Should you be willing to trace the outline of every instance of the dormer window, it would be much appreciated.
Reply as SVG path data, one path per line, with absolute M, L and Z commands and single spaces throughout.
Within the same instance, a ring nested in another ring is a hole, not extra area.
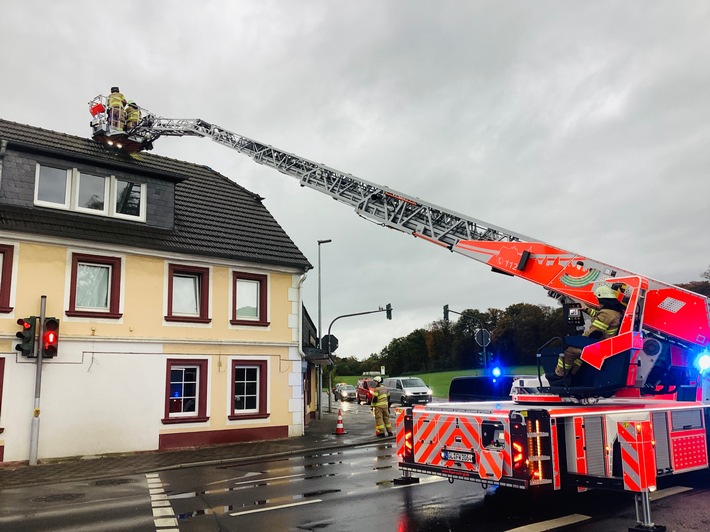
M 85 213 L 144 222 L 146 217 L 146 185 L 123 177 L 98 175 L 82 172 L 75 168 L 64 169 L 38 164 L 36 173 L 35 204 L 39 206 L 69 210 Z

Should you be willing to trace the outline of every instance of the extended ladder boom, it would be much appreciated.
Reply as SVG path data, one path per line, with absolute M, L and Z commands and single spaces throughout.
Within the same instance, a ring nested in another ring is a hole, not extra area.
M 710 305 L 707 298 L 665 283 L 644 277 L 644 282 L 635 283 L 631 278 L 641 278 L 632 272 L 615 267 L 435 205 L 337 170 L 235 133 L 200 119 L 172 119 L 159 117 L 145 110 L 139 124 L 128 131 L 112 127 L 106 108 L 106 97 L 100 96 L 89 102 L 92 115 L 93 139 L 129 151 L 151 150 L 153 141 L 162 136 L 190 136 L 205 137 L 249 156 L 256 162 L 273 168 L 300 181 L 301 185 L 316 190 L 352 207 L 361 216 L 376 223 L 414 236 L 487 264 L 495 271 L 523 278 L 547 288 L 556 297 L 562 294 L 571 300 L 582 301 L 590 305 L 598 305 L 592 290 L 601 283 L 629 278 L 628 286 L 642 287 L 645 309 L 633 319 L 630 312 L 628 319 L 637 322 L 633 328 L 703 347 L 710 343 Z
M 461 240 L 514 241 L 531 239 L 464 215 L 446 210 L 418 199 L 295 155 L 232 132 L 199 119 L 176 119 L 156 118 L 150 127 L 152 138 L 162 135 L 177 136 L 198 136 L 205 137 L 249 156 L 257 163 L 272 167 L 282 173 L 299 179 L 302 186 L 317 190 L 353 207 L 359 215 L 374 222 L 436 243 L 456 251 L 456 244 Z

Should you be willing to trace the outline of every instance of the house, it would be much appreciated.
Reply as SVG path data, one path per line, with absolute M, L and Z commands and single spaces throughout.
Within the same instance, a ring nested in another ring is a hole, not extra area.
M 38 363 L 16 349 L 19 319 L 40 315 L 41 296 L 45 296 L 46 314 L 60 321 L 57 357 L 42 359 L 38 459 L 175 448 L 301 435 L 315 405 L 315 380 L 301 348 L 303 310 L 300 287 L 311 264 L 262 204 L 262 198 L 209 168 L 147 153 L 124 154 L 90 140 L 0 119 L 0 462 L 28 460 Z

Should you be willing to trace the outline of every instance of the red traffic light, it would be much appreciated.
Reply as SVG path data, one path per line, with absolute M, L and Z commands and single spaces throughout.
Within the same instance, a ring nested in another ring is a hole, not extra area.
M 44 326 L 42 344 L 42 354 L 43 358 L 52 358 L 57 356 L 58 344 L 58 340 L 59 320 L 53 317 L 49 317 L 44 319 Z
M 24 330 L 25 329 L 29 329 L 32 327 L 32 323 L 30 321 L 21 318 L 17 320 L 17 324 L 22 326 Z

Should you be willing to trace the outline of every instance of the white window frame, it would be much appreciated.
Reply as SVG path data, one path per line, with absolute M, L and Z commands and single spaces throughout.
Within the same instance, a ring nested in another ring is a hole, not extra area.
M 194 364 L 184 364 L 182 365 L 171 365 L 170 370 L 170 387 L 173 383 L 172 378 L 172 371 L 177 370 L 181 370 L 182 372 L 183 380 L 181 381 L 183 389 L 182 403 L 183 411 L 179 412 L 172 412 L 168 411 L 168 418 L 190 418 L 198 416 L 200 406 L 200 378 L 201 366 Z M 189 369 L 195 369 L 195 383 L 194 406 L 194 410 L 189 412 L 184 411 L 184 403 L 185 399 L 184 390 L 185 381 L 184 378 L 185 370 Z M 169 396 L 168 401 L 172 400 L 172 396 L 169 390 Z
M 99 216 L 110 217 L 141 222 L 146 222 L 147 202 L 147 185 L 131 179 L 117 177 L 113 175 L 99 175 L 86 172 L 84 174 L 90 175 L 104 179 L 104 206 L 102 210 L 86 208 L 79 206 L 79 195 L 82 173 L 76 168 L 66 169 L 65 194 L 64 203 L 56 203 L 38 199 L 41 168 L 45 167 L 60 170 L 65 170 L 49 164 L 36 163 L 34 199 L 35 205 L 57 209 L 69 210 Z M 116 204 L 119 181 L 133 183 L 140 186 L 140 212 L 138 216 L 116 212 Z
M 72 169 L 64 169 L 49 165 L 41 165 L 37 162 L 36 168 L 34 196 L 34 203 L 39 206 L 43 206 L 53 208 L 66 210 L 70 209 L 70 205 L 72 185 L 71 183 L 72 179 Z M 42 166 L 43 167 L 51 168 L 57 170 L 63 170 L 66 172 L 65 181 L 65 194 L 64 203 L 57 203 L 39 199 L 39 195 L 40 175 Z
M 74 176 L 73 197 L 73 210 L 80 212 L 105 216 L 109 215 L 109 188 L 110 178 L 106 176 L 102 176 L 88 173 L 84 175 L 103 179 L 103 209 L 93 209 L 85 207 L 79 205 L 79 196 L 81 189 L 81 185 L 82 173 L 74 169 Z
M 146 217 L 146 183 L 137 183 L 128 179 L 118 178 L 114 176 L 111 176 L 110 185 L 110 192 L 109 196 L 110 200 L 109 213 L 110 216 L 123 219 L 139 221 L 145 221 Z M 116 202 L 118 198 L 118 192 L 117 190 L 119 181 L 126 182 L 131 182 L 140 185 L 140 211 L 138 216 L 116 212 Z

